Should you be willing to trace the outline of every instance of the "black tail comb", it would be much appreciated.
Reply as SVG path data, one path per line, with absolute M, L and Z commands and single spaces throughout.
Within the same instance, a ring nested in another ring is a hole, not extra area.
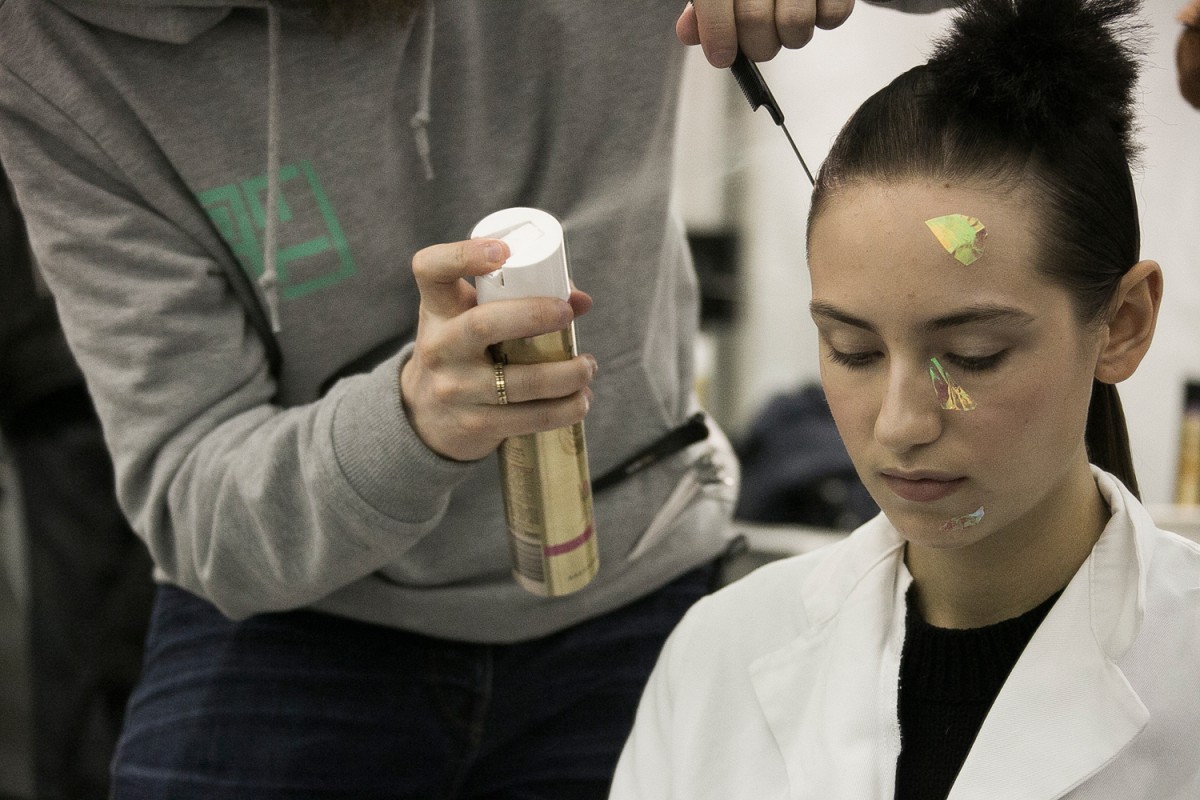
M 782 128 L 810 183 L 815 186 L 815 181 L 809 168 L 786 127 L 783 113 L 762 76 L 756 64 L 748 58 L 739 50 L 730 70 L 754 112 L 761 107 L 766 107 L 776 125 Z
M 784 119 L 783 114 L 755 63 L 749 59 L 739 50 L 730 70 L 754 112 L 765 105 L 776 125 L 783 125 Z

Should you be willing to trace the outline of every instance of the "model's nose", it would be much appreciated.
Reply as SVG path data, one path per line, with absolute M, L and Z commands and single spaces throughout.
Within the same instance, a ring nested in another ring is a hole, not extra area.
M 878 442 L 894 452 L 904 452 L 915 447 L 933 442 L 940 436 L 943 422 L 943 402 L 936 385 L 930 376 L 928 363 L 898 365 L 893 361 L 888 376 L 888 380 L 875 425 L 875 436 Z

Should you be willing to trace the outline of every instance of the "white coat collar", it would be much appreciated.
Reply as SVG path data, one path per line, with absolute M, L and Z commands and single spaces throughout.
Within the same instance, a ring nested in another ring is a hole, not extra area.
M 1155 529 L 1146 511 L 1114 478 L 1094 468 L 1097 483 L 1113 514 L 1089 558 L 1075 575 L 1030 642 L 988 714 L 950 796 L 951 800 L 982 798 L 1058 798 L 1113 759 L 1144 727 L 1150 715 L 1115 663 L 1138 635 L 1144 601 L 1144 564 L 1139 538 Z M 856 797 L 892 800 L 899 743 L 897 700 L 900 651 L 904 636 L 904 594 L 912 580 L 902 561 L 903 541 L 882 515 L 862 527 L 833 554 L 820 579 L 807 582 L 802 589 L 803 635 L 751 664 L 751 680 L 761 708 L 786 764 L 792 798 Z
M 900 635 L 894 635 L 895 625 L 903 626 L 903 593 L 912 580 L 902 562 L 903 541 L 882 515 L 869 522 L 833 550 L 818 577 L 803 584 L 800 629 L 805 632 L 785 646 L 754 661 L 750 667 L 752 686 L 786 767 L 792 800 L 803 798 L 891 798 L 896 758 L 899 752 L 899 729 L 896 717 Z

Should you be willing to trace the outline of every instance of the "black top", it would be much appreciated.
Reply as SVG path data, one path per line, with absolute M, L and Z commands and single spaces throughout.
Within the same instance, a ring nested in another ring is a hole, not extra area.
M 942 800 L 946 798 L 992 703 L 1024 649 L 1062 591 L 1021 616 L 976 629 L 944 629 L 926 623 L 918 610 L 915 584 L 906 594 L 906 634 L 901 657 L 899 692 L 899 718 L 901 733 L 901 751 L 897 766 L 895 800 Z

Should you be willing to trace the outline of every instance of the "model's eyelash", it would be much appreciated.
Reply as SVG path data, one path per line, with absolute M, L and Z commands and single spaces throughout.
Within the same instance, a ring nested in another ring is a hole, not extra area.
M 1007 356 L 1008 350 L 1003 350 L 987 356 L 964 356 L 953 354 L 946 354 L 944 357 L 946 361 L 968 372 L 981 372 L 990 370 L 999 366 Z
M 870 351 L 851 353 L 845 353 L 829 347 L 829 356 L 830 360 L 837 364 L 851 368 L 863 368 L 868 366 L 876 360 L 879 354 L 874 351 Z
M 965 356 L 949 353 L 943 357 L 946 362 L 968 372 L 984 372 L 998 367 L 1008 355 L 1008 350 L 1003 350 L 987 356 Z M 864 368 L 874 363 L 880 355 L 877 351 L 843 352 L 830 347 L 828 351 L 828 357 L 833 363 L 853 369 Z

